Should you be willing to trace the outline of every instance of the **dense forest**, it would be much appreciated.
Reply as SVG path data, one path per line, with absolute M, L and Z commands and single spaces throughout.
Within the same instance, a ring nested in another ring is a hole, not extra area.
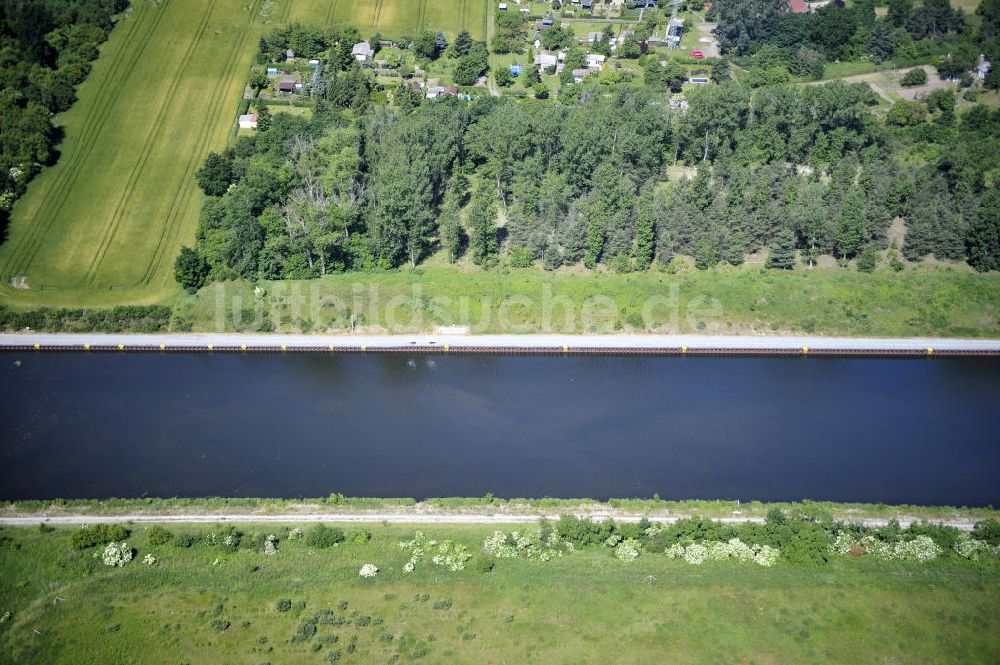
M 112 16 L 126 9 L 129 0 L 40 0 L 34 1 L 0 3 L 0 232 L 5 227 L 7 216 L 15 200 L 24 193 L 28 182 L 43 167 L 56 159 L 54 147 L 62 136 L 51 119 L 54 114 L 67 110 L 76 100 L 76 86 L 86 78 L 103 42 L 113 27 Z
M 645 269 L 656 259 L 667 264 L 675 253 L 691 254 L 703 268 L 721 261 L 740 263 L 745 253 L 770 245 L 774 267 L 791 267 L 795 248 L 853 259 L 870 247 L 885 248 L 892 218 L 902 215 L 909 227 L 902 250 L 906 257 L 964 258 L 969 247 L 986 242 L 982 268 L 994 268 L 998 250 L 995 239 L 1000 203 L 982 175 L 997 167 L 1000 111 L 977 106 L 956 120 L 951 106 L 937 110 L 929 132 L 887 127 L 870 113 L 871 90 L 835 82 L 824 86 L 750 90 L 731 83 L 692 93 L 688 113 L 671 112 L 647 90 L 623 87 L 606 96 L 586 93 L 573 105 L 527 104 L 487 97 L 470 104 L 452 99 L 426 103 L 407 113 L 376 106 L 360 116 L 331 107 L 309 119 L 276 113 L 267 129 L 210 158 L 199 176 L 207 191 L 223 194 L 208 199 L 201 216 L 194 273 L 212 278 L 305 278 L 336 270 L 414 265 L 438 245 L 454 259 L 467 250 L 477 264 L 490 264 L 505 245 L 516 261 L 541 260 L 546 269 L 574 263 L 609 263 L 619 270 Z M 923 167 L 903 167 L 893 157 L 910 143 L 939 156 Z M 665 181 L 665 167 L 676 162 L 697 165 L 693 177 Z
M 435 250 L 488 267 L 505 255 L 513 266 L 605 265 L 619 272 L 648 269 L 656 261 L 668 266 L 676 253 L 693 256 L 697 267 L 741 263 L 747 253 L 768 249 L 768 267 L 788 269 L 826 254 L 864 270 L 873 270 L 883 250 L 893 269 L 928 255 L 968 261 L 980 271 L 1000 268 L 1000 197 L 993 181 L 1000 159 L 1000 110 L 978 105 L 958 113 L 953 89 L 938 90 L 921 102 L 898 102 L 884 118 L 872 89 L 863 84 L 750 86 L 727 79 L 688 92 L 686 108 L 671 109 L 669 83 L 655 73 L 642 85 L 590 80 L 564 86 L 557 100 L 518 101 L 493 97 L 426 101 L 401 86 L 391 94 L 396 104 L 374 103 L 375 79 L 347 55 L 350 36 L 316 33 L 311 50 L 322 62 L 308 85 L 316 111 L 309 118 L 259 109 L 261 122 L 254 136 L 242 136 L 221 154 L 211 154 L 196 177 L 207 194 L 194 249 L 184 248 L 176 264 L 178 281 L 192 289 L 210 280 L 307 278 L 335 271 L 413 267 Z M 309 31 L 298 27 L 277 32 L 261 41 L 261 53 L 279 50 Z M 894 218 L 906 221 L 905 241 L 888 237 Z

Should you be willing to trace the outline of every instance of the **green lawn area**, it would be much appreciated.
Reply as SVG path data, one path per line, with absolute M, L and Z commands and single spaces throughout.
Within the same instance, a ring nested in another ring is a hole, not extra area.
M 790 272 L 769 271 L 750 266 L 703 271 L 690 269 L 674 274 L 659 271 L 621 275 L 608 272 L 556 271 L 499 268 L 489 271 L 463 266 L 451 267 L 436 257 L 413 272 L 335 274 L 318 280 L 262 283 L 266 295 L 254 297 L 254 284 L 239 282 L 209 285 L 195 296 L 181 296 L 175 303 L 175 325 L 206 331 L 246 331 L 266 320 L 279 332 L 347 332 L 354 313 L 360 331 L 396 333 L 430 331 L 441 325 L 467 325 L 473 333 L 512 332 L 632 332 L 741 334 L 796 333 L 865 336 L 931 336 L 994 337 L 1000 334 L 1000 274 L 979 275 L 966 269 L 921 267 L 897 273 L 883 269 L 871 274 L 837 268 L 798 269 Z
M 289 525 L 240 525 L 243 532 L 278 535 L 278 553 L 270 558 L 250 548 L 232 552 L 202 542 L 190 548 L 148 544 L 146 527 L 136 526 L 128 541 L 137 554 L 123 569 L 106 567 L 89 551 L 70 550 L 66 528 L 43 534 L 35 528 L 4 528 L 8 540 L 0 550 L 0 614 L 12 613 L 0 627 L 0 661 L 25 664 L 150 663 L 325 663 L 337 652 L 338 662 L 515 663 L 995 663 L 1000 658 L 999 577 L 995 564 L 942 561 L 921 564 L 838 557 L 823 567 L 799 567 L 780 562 L 773 568 L 730 562 L 707 562 L 697 567 L 648 552 L 628 564 L 615 559 L 608 548 L 591 547 L 548 561 L 501 558 L 489 574 L 476 570 L 488 526 L 423 526 L 428 537 L 465 543 L 475 558 L 462 571 L 450 572 L 424 559 L 413 573 L 402 572 L 408 556 L 397 544 L 413 538 L 416 526 L 367 524 L 374 537 L 368 543 L 345 543 L 330 549 L 312 549 L 302 540 L 286 541 Z M 318 614 L 327 617 L 306 640 L 292 641 L 300 624 Z M 172 532 L 201 533 L 222 528 L 173 524 Z M 364 580 L 357 573 L 366 562 L 379 566 L 377 578 Z M 278 612 L 278 599 L 291 600 L 291 610 Z M 154 566 L 142 564 L 146 553 L 157 557 Z M 359 526 L 342 525 L 349 534 Z

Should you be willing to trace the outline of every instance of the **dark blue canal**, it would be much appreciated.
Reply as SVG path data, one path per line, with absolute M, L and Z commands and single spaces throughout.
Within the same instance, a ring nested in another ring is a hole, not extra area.
M 977 506 L 1000 503 L 1000 359 L 913 359 L 598 357 L 391 355 L 281 355 L 0 353 L 0 499 L 168 496 L 316 497 L 338 492 L 351 496 L 479 496 L 488 492 L 507 497 L 639 497 L 786 500 L 802 499 Z

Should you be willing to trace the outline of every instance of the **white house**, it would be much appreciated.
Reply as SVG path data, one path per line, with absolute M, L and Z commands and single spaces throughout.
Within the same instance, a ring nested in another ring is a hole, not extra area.
M 258 124 L 258 119 L 256 114 L 252 114 L 239 115 L 239 128 L 244 129 L 256 129 Z
M 507 4 L 505 3 L 500 3 L 498 9 L 502 11 L 506 11 L 508 8 Z
M 539 66 L 543 71 L 549 67 L 555 67 L 558 63 L 558 59 L 556 54 L 546 51 L 539 51 L 535 53 L 534 64 Z
M 587 65 L 589 69 L 597 71 L 602 69 L 606 59 L 606 57 L 602 54 L 589 53 L 587 56 Z
M 372 59 L 375 53 L 368 41 L 362 41 L 354 45 L 352 49 L 352 54 L 357 61 L 362 62 Z

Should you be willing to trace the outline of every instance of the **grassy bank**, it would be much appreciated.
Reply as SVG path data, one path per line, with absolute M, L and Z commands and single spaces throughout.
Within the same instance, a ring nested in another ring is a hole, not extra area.
M 327 498 L 301 499 L 247 498 L 162 498 L 83 500 L 39 500 L 8 502 L 1 507 L 3 516 L 37 516 L 41 519 L 63 515 L 113 516 L 118 515 L 199 514 L 256 513 L 262 514 L 390 512 L 397 514 L 431 514 L 466 513 L 533 516 L 563 512 L 579 514 L 664 517 L 697 516 L 712 518 L 741 517 L 765 517 L 770 510 L 778 508 L 790 514 L 817 519 L 856 520 L 865 519 L 947 521 L 975 521 L 1000 517 L 1000 511 L 990 508 L 980 508 L 821 502 L 750 502 L 698 500 L 672 501 L 659 499 L 617 498 L 602 502 L 590 499 L 524 498 L 473 497 L 431 498 L 419 502 L 411 498 L 352 498 L 334 494 Z
M 174 328 L 203 331 L 349 332 L 353 318 L 360 331 L 397 333 L 431 331 L 442 325 L 464 325 L 473 333 L 565 332 L 570 333 L 633 332 L 739 334 L 790 332 L 826 335 L 995 337 L 1000 334 L 1000 274 L 977 274 L 962 269 L 924 267 L 897 273 L 886 271 L 866 274 L 834 268 L 780 272 L 751 267 L 677 273 L 653 272 L 636 274 L 545 272 L 539 269 L 479 271 L 432 265 L 409 272 L 343 274 L 307 281 L 214 284 L 176 302 Z
M 0 661 L 21 663 L 204 662 L 248 663 L 399 662 L 454 663 L 544 662 L 549 663 L 717 663 L 721 662 L 846 663 L 994 663 L 998 658 L 1000 575 L 992 562 L 887 562 L 842 556 L 821 567 L 706 562 L 698 567 L 650 553 L 624 564 L 603 547 L 589 547 L 550 561 L 500 558 L 491 573 L 477 570 L 488 527 L 425 528 L 428 537 L 465 543 L 475 557 L 464 570 L 452 573 L 425 560 L 410 574 L 402 572 L 409 555 L 397 545 L 414 537 L 412 527 L 371 525 L 372 540 L 319 550 L 285 538 L 289 528 L 271 524 L 243 530 L 279 534 L 278 554 L 270 557 L 249 548 L 231 552 L 203 543 L 187 548 L 150 542 L 150 530 L 138 528 L 128 537 L 136 557 L 123 568 L 104 567 L 91 550 L 71 550 L 68 530 L 4 529 L 0 559 Z M 367 562 L 380 567 L 376 579 L 362 579 L 357 572 Z M 188 528 L 195 537 L 222 527 Z M 314 635 L 302 623 L 321 616 Z M 146 553 L 157 557 L 154 565 L 142 564 Z M 289 611 L 279 611 L 277 601 L 289 600 Z

